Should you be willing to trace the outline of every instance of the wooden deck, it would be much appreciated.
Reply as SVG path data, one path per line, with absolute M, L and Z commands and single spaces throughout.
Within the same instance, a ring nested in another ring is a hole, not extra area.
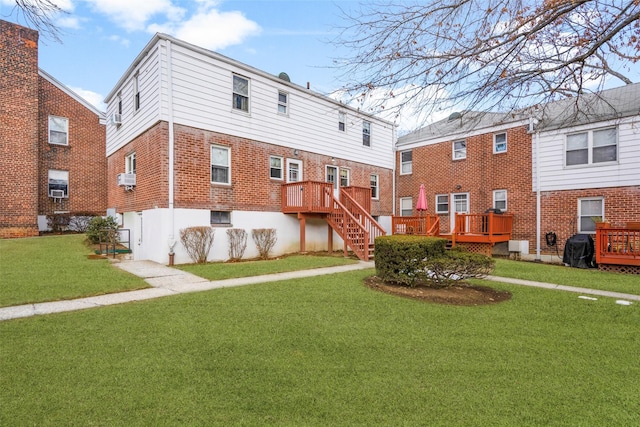
M 595 246 L 596 264 L 602 264 L 640 266 L 640 228 L 597 228 L 596 232 Z

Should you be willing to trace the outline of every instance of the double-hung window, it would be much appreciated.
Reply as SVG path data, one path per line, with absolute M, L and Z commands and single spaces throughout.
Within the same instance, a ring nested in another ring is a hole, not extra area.
M 237 75 L 233 75 L 233 96 L 232 100 L 234 109 L 245 112 L 249 112 L 249 80 L 246 78 Z
M 285 115 L 289 114 L 288 113 L 289 99 L 289 95 L 286 93 L 281 91 L 279 92 L 278 93 L 278 113 Z
M 49 116 L 48 122 L 49 132 L 49 144 L 58 145 L 68 145 L 68 119 L 63 117 Z
M 60 170 L 48 170 L 48 191 L 49 197 L 64 198 L 68 198 L 69 194 L 69 172 Z
M 436 213 L 439 214 L 448 214 L 449 212 L 449 195 L 445 194 L 439 194 L 441 195 L 436 195 Z
M 125 173 L 130 174 L 135 174 L 136 172 L 136 153 L 134 152 L 132 153 L 131 153 L 125 157 Z
M 404 151 L 400 152 L 400 160 L 401 164 L 400 173 L 402 175 L 407 174 L 411 174 L 412 172 L 412 151 Z
M 401 216 L 412 216 L 413 211 L 412 204 L 412 199 L 411 197 L 407 197 L 405 198 L 401 198 L 400 201 L 400 212 Z
M 502 153 L 507 151 L 507 134 L 505 133 L 497 133 L 499 134 L 494 134 L 494 138 L 493 153 Z
M 363 141 L 363 146 L 371 147 L 371 123 L 367 121 L 363 121 L 362 133 Z
M 617 127 L 609 128 L 570 134 L 566 138 L 566 147 L 565 162 L 566 166 L 586 165 L 600 163 L 617 161 Z
M 344 112 L 338 112 L 338 130 L 344 132 L 346 131 L 346 113 Z
M 604 219 L 604 199 L 600 197 L 595 198 L 583 198 L 578 200 L 578 233 L 595 233 L 596 227 L 594 219 L 596 220 L 600 220 Z
M 499 209 L 503 212 L 507 210 L 507 190 L 494 190 L 493 193 L 493 208 L 495 209 Z
M 371 174 L 370 177 L 371 195 L 372 199 L 379 199 L 379 176 L 376 174 Z
M 211 183 L 230 184 L 230 149 L 227 147 L 211 145 Z
M 137 72 L 134 76 L 133 80 L 133 84 L 134 106 L 134 111 L 138 111 L 140 107 L 141 103 L 140 98 L 139 79 L 139 75 Z
M 350 170 L 348 169 L 341 168 L 339 172 L 340 178 L 340 187 L 348 187 L 350 184 Z
M 467 145 L 465 140 L 460 140 L 462 141 L 454 141 L 453 144 L 453 158 L 454 160 L 465 159 L 467 155 Z
M 283 180 L 283 158 L 276 156 L 270 156 L 270 178 L 274 179 Z

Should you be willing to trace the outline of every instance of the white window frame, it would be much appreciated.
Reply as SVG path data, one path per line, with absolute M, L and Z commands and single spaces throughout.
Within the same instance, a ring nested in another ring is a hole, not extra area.
M 122 103 L 122 94 L 119 92 L 117 95 L 117 108 L 118 114 L 120 114 L 121 115 L 123 110 Z
M 346 132 L 346 112 L 340 111 L 338 113 L 338 130 L 342 132 Z
M 325 182 L 330 183 L 331 183 L 335 191 L 338 187 L 339 179 L 339 169 L 337 166 L 331 165 L 326 165 L 325 170 Z M 332 177 L 329 173 L 330 170 L 334 172 Z
M 577 221 L 577 227 L 578 233 L 585 234 L 595 234 L 595 222 L 593 222 L 593 227 L 588 229 L 583 229 L 583 225 L 582 223 L 583 217 L 591 220 L 594 217 L 600 217 L 604 222 L 605 216 L 605 202 L 604 197 L 586 197 L 584 198 L 578 198 L 577 203 L 577 210 L 578 214 Z M 601 203 L 601 208 L 600 212 L 589 212 L 583 213 L 583 202 L 592 202 L 597 201 Z
M 400 216 L 413 216 L 413 208 L 412 197 L 402 197 L 404 198 L 400 198 Z
M 134 112 L 139 110 L 141 105 L 140 97 L 139 78 L 139 72 L 134 73 L 133 82 L 133 102 Z
M 458 140 L 452 142 L 452 156 L 453 160 L 459 160 L 466 159 L 467 155 L 467 144 L 466 140 Z M 456 144 L 463 144 L 463 147 L 459 148 L 456 148 Z
M 370 174 L 370 179 L 371 195 L 372 199 L 377 200 L 379 200 L 379 175 L 377 174 Z
M 251 80 L 248 78 L 238 74 L 233 73 L 232 76 L 232 111 L 249 114 L 250 110 L 250 102 Z M 240 90 L 236 90 L 236 79 L 246 81 L 246 93 L 241 93 Z M 244 98 L 244 104 L 247 108 L 242 108 L 242 101 L 239 108 L 237 105 L 237 97 L 239 99 Z
M 210 181 L 212 184 L 231 185 L 231 152 L 230 147 L 226 146 L 215 145 L 211 145 L 210 154 L 210 161 L 211 165 L 210 174 Z M 226 170 L 226 181 L 214 181 L 214 168 L 221 170 Z M 222 159 L 222 155 L 214 164 L 214 150 L 222 153 L 226 153 L 225 159 Z
M 567 168 L 581 167 L 599 165 L 614 164 L 618 162 L 619 156 L 619 134 L 617 126 L 610 126 L 608 127 L 569 133 L 565 135 L 564 160 L 564 166 Z M 615 130 L 615 143 L 602 146 L 594 146 L 594 134 L 600 132 L 605 132 Z M 594 161 L 594 150 L 600 147 L 615 147 L 615 160 L 599 161 Z M 567 157 L 568 152 L 573 151 L 581 151 L 586 149 L 587 153 L 587 159 L 586 163 L 580 163 L 568 164 Z M 587 141 L 587 147 L 569 150 L 569 139 L 573 136 L 577 136 L 580 135 L 586 135 Z
M 508 197 L 508 193 L 506 189 L 502 189 L 498 190 L 494 190 L 493 193 L 493 208 L 495 209 L 499 209 L 503 212 L 506 212 L 508 208 L 508 203 L 507 201 Z M 503 207 L 499 207 L 497 206 L 498 202 L 504 202 L 504 209 Z
M 48 171 L 48 195 L 50 198 L 52 190 L 63 190 L 65 199 L 69 197 L 69 171 L 50 169 Z M 57 188 L 52 188 L 52 185 L 56 187 Z
M 436 194 L 435 199 L 436 214 L 449 214 L 449 194 Z M 442 202 L 440 198 L 444 198 L 447 202 Z M 444 205 L 445 206 L 444 210 L 440 207 Z
M 125 156 L 125 173 L 130 174 L 136 174 L 136 154 L 137 153 L 133 152 Z
M 270 179 L 278 180 L 282 180 L 285 178 L 283 177 L 284 171 L 284 161 L 283 157 L 279 156 L 273 156 L 273 155 L 269 157 L 269 175 Z M 279 162 L 279 168 L 278 166 L 274 166 L 274 160 L 280 161 Z M 279 171 L 279 176 L 274 176 L 274 171 Z
M 282 91 L 278 91 L 278 102 L 277 106 L 278 110 L 278 114 L 288 116 L 289 114 L 289 94 L 286 92 Z M 282 99 L 284 96 L 284 100 Z
M 350 183 L 350 169 L 344 168 L 340 168 L 339 171 L 339 179 L 340 187 L 343 188 L 345 187 L 349 187 Z
M 507 133 L 505 132 L 501 132 L 493 135 L 493 152 L 494 154 L 507 153 L 508 143 Z M 498 142 L 498 137 L 502 135 L 504 135 L 504 141 L 502 142 Z M 504 146 L 504 148 L 502 149 L 498 147 Z
M 303 163 L 301 160 L 288 158 L 286 160 L 286 183 L 295 182 L 299 182 L 303 181 Z M 292 177 L 292 173 L 293 169 L 291 168 L 292 164 L 297 166 L 297 179 L 293 180 Z
M 371 137 L 372 133 L 371 131 L 372 123 L 368 121 L 363 121 L 362 126 L 362 140 L 363 146 L 370 147 L 371 147 Z
M 49 144 L 54 145 L 69 146 L 69 122 L 68 118 L 64 117 L 50 115 L 48 118 L 48 140 Z M 60 135 L 64 134 L 64 142 L 54 142 L 52 139 L 52 132 L 55 132 Z
M 406 150 L 404 151 L 400 151 L 400 175 L 407 175 L 412 174 L 412 150 Z M 410 154 L 411 160 L 407 161 L 403 161 L 403 155 L 407 153 Z

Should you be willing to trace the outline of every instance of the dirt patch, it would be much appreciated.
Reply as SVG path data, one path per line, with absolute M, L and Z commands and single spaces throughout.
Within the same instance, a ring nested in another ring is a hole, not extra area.
M 369 276 L 365 281 L 365 285 L 372 289 L 391 294 L 409 298 L 421 300 L 427 302 L 442 304 L 470 306 L 493 304 L 509 300 L 511 297 L 511 292 L 495 290 L 489 287 L 468 285 L 470 284 L 462 283 L 446 288 L 434 288 L 426 286 L 417 286 L 412 288 L 404 285 L 386 283 L 376 276 Z

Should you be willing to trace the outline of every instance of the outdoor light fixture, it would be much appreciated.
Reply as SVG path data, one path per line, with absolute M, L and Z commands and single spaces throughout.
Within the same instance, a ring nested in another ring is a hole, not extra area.
M 299 153 L 298 149 L 294 149 L 293 153 L 295 157 L 296 155 L 296 158 L 299 154 Z
M 457 184 L 455 187 L 456 190 L 459 190 L 463 187 L 459 184 Z
M 335 164 L 336 162 L 336 161 L 335 157 L 332 157 L 331 160 L 332 164 Z

